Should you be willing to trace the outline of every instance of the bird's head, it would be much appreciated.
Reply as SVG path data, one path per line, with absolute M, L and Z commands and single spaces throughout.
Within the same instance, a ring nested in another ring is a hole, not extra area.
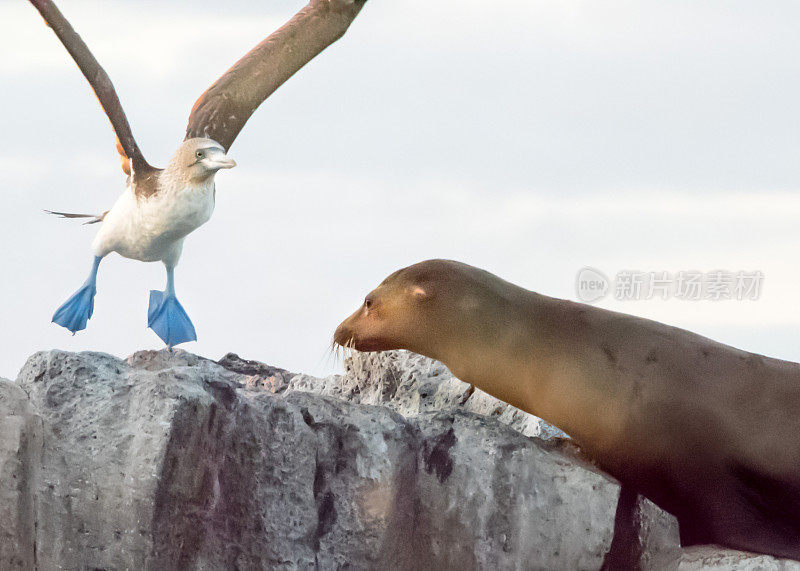
M 218 170 L 236 167 L 236 162 L 227 156 L 222 145 L 211 139 L 205 138 L 191 138 L 182 143 L 170 163 L 170 169 L 180 173 L 182 179 L 194 182 L 202 182 L 212 177 Z

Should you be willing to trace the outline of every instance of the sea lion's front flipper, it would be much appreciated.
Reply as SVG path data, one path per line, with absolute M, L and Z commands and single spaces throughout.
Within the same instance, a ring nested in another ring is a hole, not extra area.
M 641 523 L 641 515 L 639 507 L 640 496 L 631 486 L 621 485 L 615 518 L 614 533 L 611 545 L 604 559 L 601 571 L 631 570 L 635 571 L 641 568 L 640 563 L 642 552 L 642 547 L 639 537 L 639 530 Z

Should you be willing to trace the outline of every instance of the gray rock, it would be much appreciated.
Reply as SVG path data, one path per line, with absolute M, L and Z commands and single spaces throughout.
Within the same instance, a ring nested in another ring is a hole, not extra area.
M 212 482 L 222 443 L 217 433 L 213 410 L 236 398 L 233 388 L 205 363 L 193 356 L 179 354 L 168 369 L 160 367 L 156 356 L 139 355 L 132 357 L 133 366 L 108 355 L 93 353 L 72 354 L 54 351 L 32 356 L 17 379 L 44 421 L 45 429 L 40 475 L 35 484 L 37 499 L 37 558 L 40 568 L 95 568 L 140 569 L 166 558 L 169 548 L 159 541 L 167 536 L 159 532 L 165 522 L 177 523 L 171 531 L 180 534 L 202 518 L 207 503 L 213 500 Z M 186 552 L 192 549 L 192 533 L 179 540 Z M 174 502 L 185 502 L 178 509 Z
M 353 351 L 344 359 L 346 375 L 334 375 L 321 380 L 304 374 L 291 377 L 283 374 L 277 386 L 271 370 L 262 378 L 262 372 L 251 366 L 248 370 L 253 375 L 248 382 L 273 390 L 288 391 L 303 391 L 332 396 L 354 402 L 376 404 L 390 407 L 406 417 L 411 419 L 432 411 L 453 412 L 470 412 L 495 419 L 524 435 L 557 441 L 568 437 L 563 432 L 541 419 L 516 408 L 460 381 L 441 363 L 420 355 L 405 351 L 391 351 L 380 353 L 361 353 Z M 630 520 L 627 533 L 619 534 L 625 537 L 614 546 L 623 552 L 623 561 L 629 566 L 633 560 L 645 567 L 660 549 L 679 545 L 677 523 L 673 517 L 650 502 L 640 498 L 636 504 L 635 511 L 624 515 Z
M 725 549 L 717 546 L 698 546 L 684 549 L 673 549 L 662 552 L 653 562 L 653 569 L 668 571 L 693 571 L 703 569 L 708 570 L 731 571 L 800 571 L 800 562 L 790 560 L 773 558 L 769 556 Z
M 293 390 L 280 395 L 263 389 L 248 376 L 184 352 L 141 352 L 124 361 L 98 353 L 74 354 L 54 351 L 33 356 L 21 372 L 17 386 L 4 382 L 3 389 L 15 398 L 3 417 L 6 423 L 21 415 L 39 448 L 28 444 L 3 447 L 2 467 L 17 459 L 28 470 L 22 494 L 3 503 L 20 513 L 14 525 L 2 524 L 2 530 L 27 569 L 33 544 L 38 568 L 193 569 L 354 568 L 415 568 L 598 569 L 611 541 L 617 484 L 554 445 L 521 435 L 494 419 L 462 411 L 424 412 L 407 419 L 388 407 L 359 404 Z
M 619 491 L 615 482 L 572 458 L 511 430 L 495 420 L 466 413 L 440 413 L 418 417 L 423 439 L 423 474 L 419 484 L 419 494 L 427 517 L 425 535 L 431 536 L 431 563 L 449 568 L 490 569 L 598 569 L 610 545 L 613 534 L 613 515 Z
M 478 399 L 439 365 L 407 353 L 363 363 L 344 376 L 315 379 L 228 355 L 219 364 L 184 352 L 140 352 L 123 361 L 106 354 L 50 352 L 33 355 L 15 383 L 0 380 L 0 569 L 281 569 L 350 567 L 356 569 L 598 569 L 612 544 L 619 485 L 584 461 L 561 439 L 544 440 L 525 435 L 537 429 L 536 421 L 506 408 L 492 415 L 497 404 Z M 739 565 L 772 564 L 773 559 L 715 551 L 703 556 L 677 549 L 675 520 L 640 498 L 633 507 L 636 557 L 644 569 L 696 568 L 697 561 Z
M 35 527 L 35 484 L 37 480 L 38 458 L 41 454 L 42 440 L 42 423 L 29 404 L 27 396 L 20 387 L 4 379 L 0 379 L 0 569 L 32 569 L 35 565 L 36 532 Z
M 283 390 L 298 390 L 333 396 L 354 402 L 387 406 L 396 410 L 405 417 L 412 417 L 426 412 L 459 410 L 494 417 L 525 435 L 546 439 L 566 436 L 562 431 L 539 418 L 518 409 L 483 392 L 459 380 L 441 363 L 420 355 L 405 351 L 389 351 L 381 353 L 360 353 L 352 350 L 344 360 L 346 375 L 334 375 L 321 379 L 305 375 L 298 375 L 288 380 Z
M 640 496 L 638 500 L 639 515 L 638 520 L 638 539 L 641 550 L 640 566 L 644 569 L 656 569 L 655 564 L 656 558 L 661 552 L 672 549 L 677 549 L 680 544 L 678 524 L 676 519 L 672 515 L 658 507 L 648 500 Z

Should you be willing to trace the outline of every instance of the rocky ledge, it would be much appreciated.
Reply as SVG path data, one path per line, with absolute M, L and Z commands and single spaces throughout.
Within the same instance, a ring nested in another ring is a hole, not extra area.
M 645 500 L 633 498 L 618 504 L 619 484 L 584 461 L 558 430 L 454 379 L 442 365 L 413 354 L 354 355 L 346 360 L 346 374 L 317 379 L 228 355 L 217 363 L 185 352 L 139 352 L 124 361 L 106 354 L 51 351 L 32 356 L 15 382 L 0 380 L 0 569 L 339 569 L 598 569 L 602 566 L 650 569 L 800 569 L 800 563 L 711 548 L 680 550 L 675 520 Z

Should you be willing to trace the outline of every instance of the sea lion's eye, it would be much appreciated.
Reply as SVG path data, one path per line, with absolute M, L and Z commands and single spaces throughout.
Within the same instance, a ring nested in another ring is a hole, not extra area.
M 203 152 L 198 150 L 195 154 L 198 159 L 203 158 Z

